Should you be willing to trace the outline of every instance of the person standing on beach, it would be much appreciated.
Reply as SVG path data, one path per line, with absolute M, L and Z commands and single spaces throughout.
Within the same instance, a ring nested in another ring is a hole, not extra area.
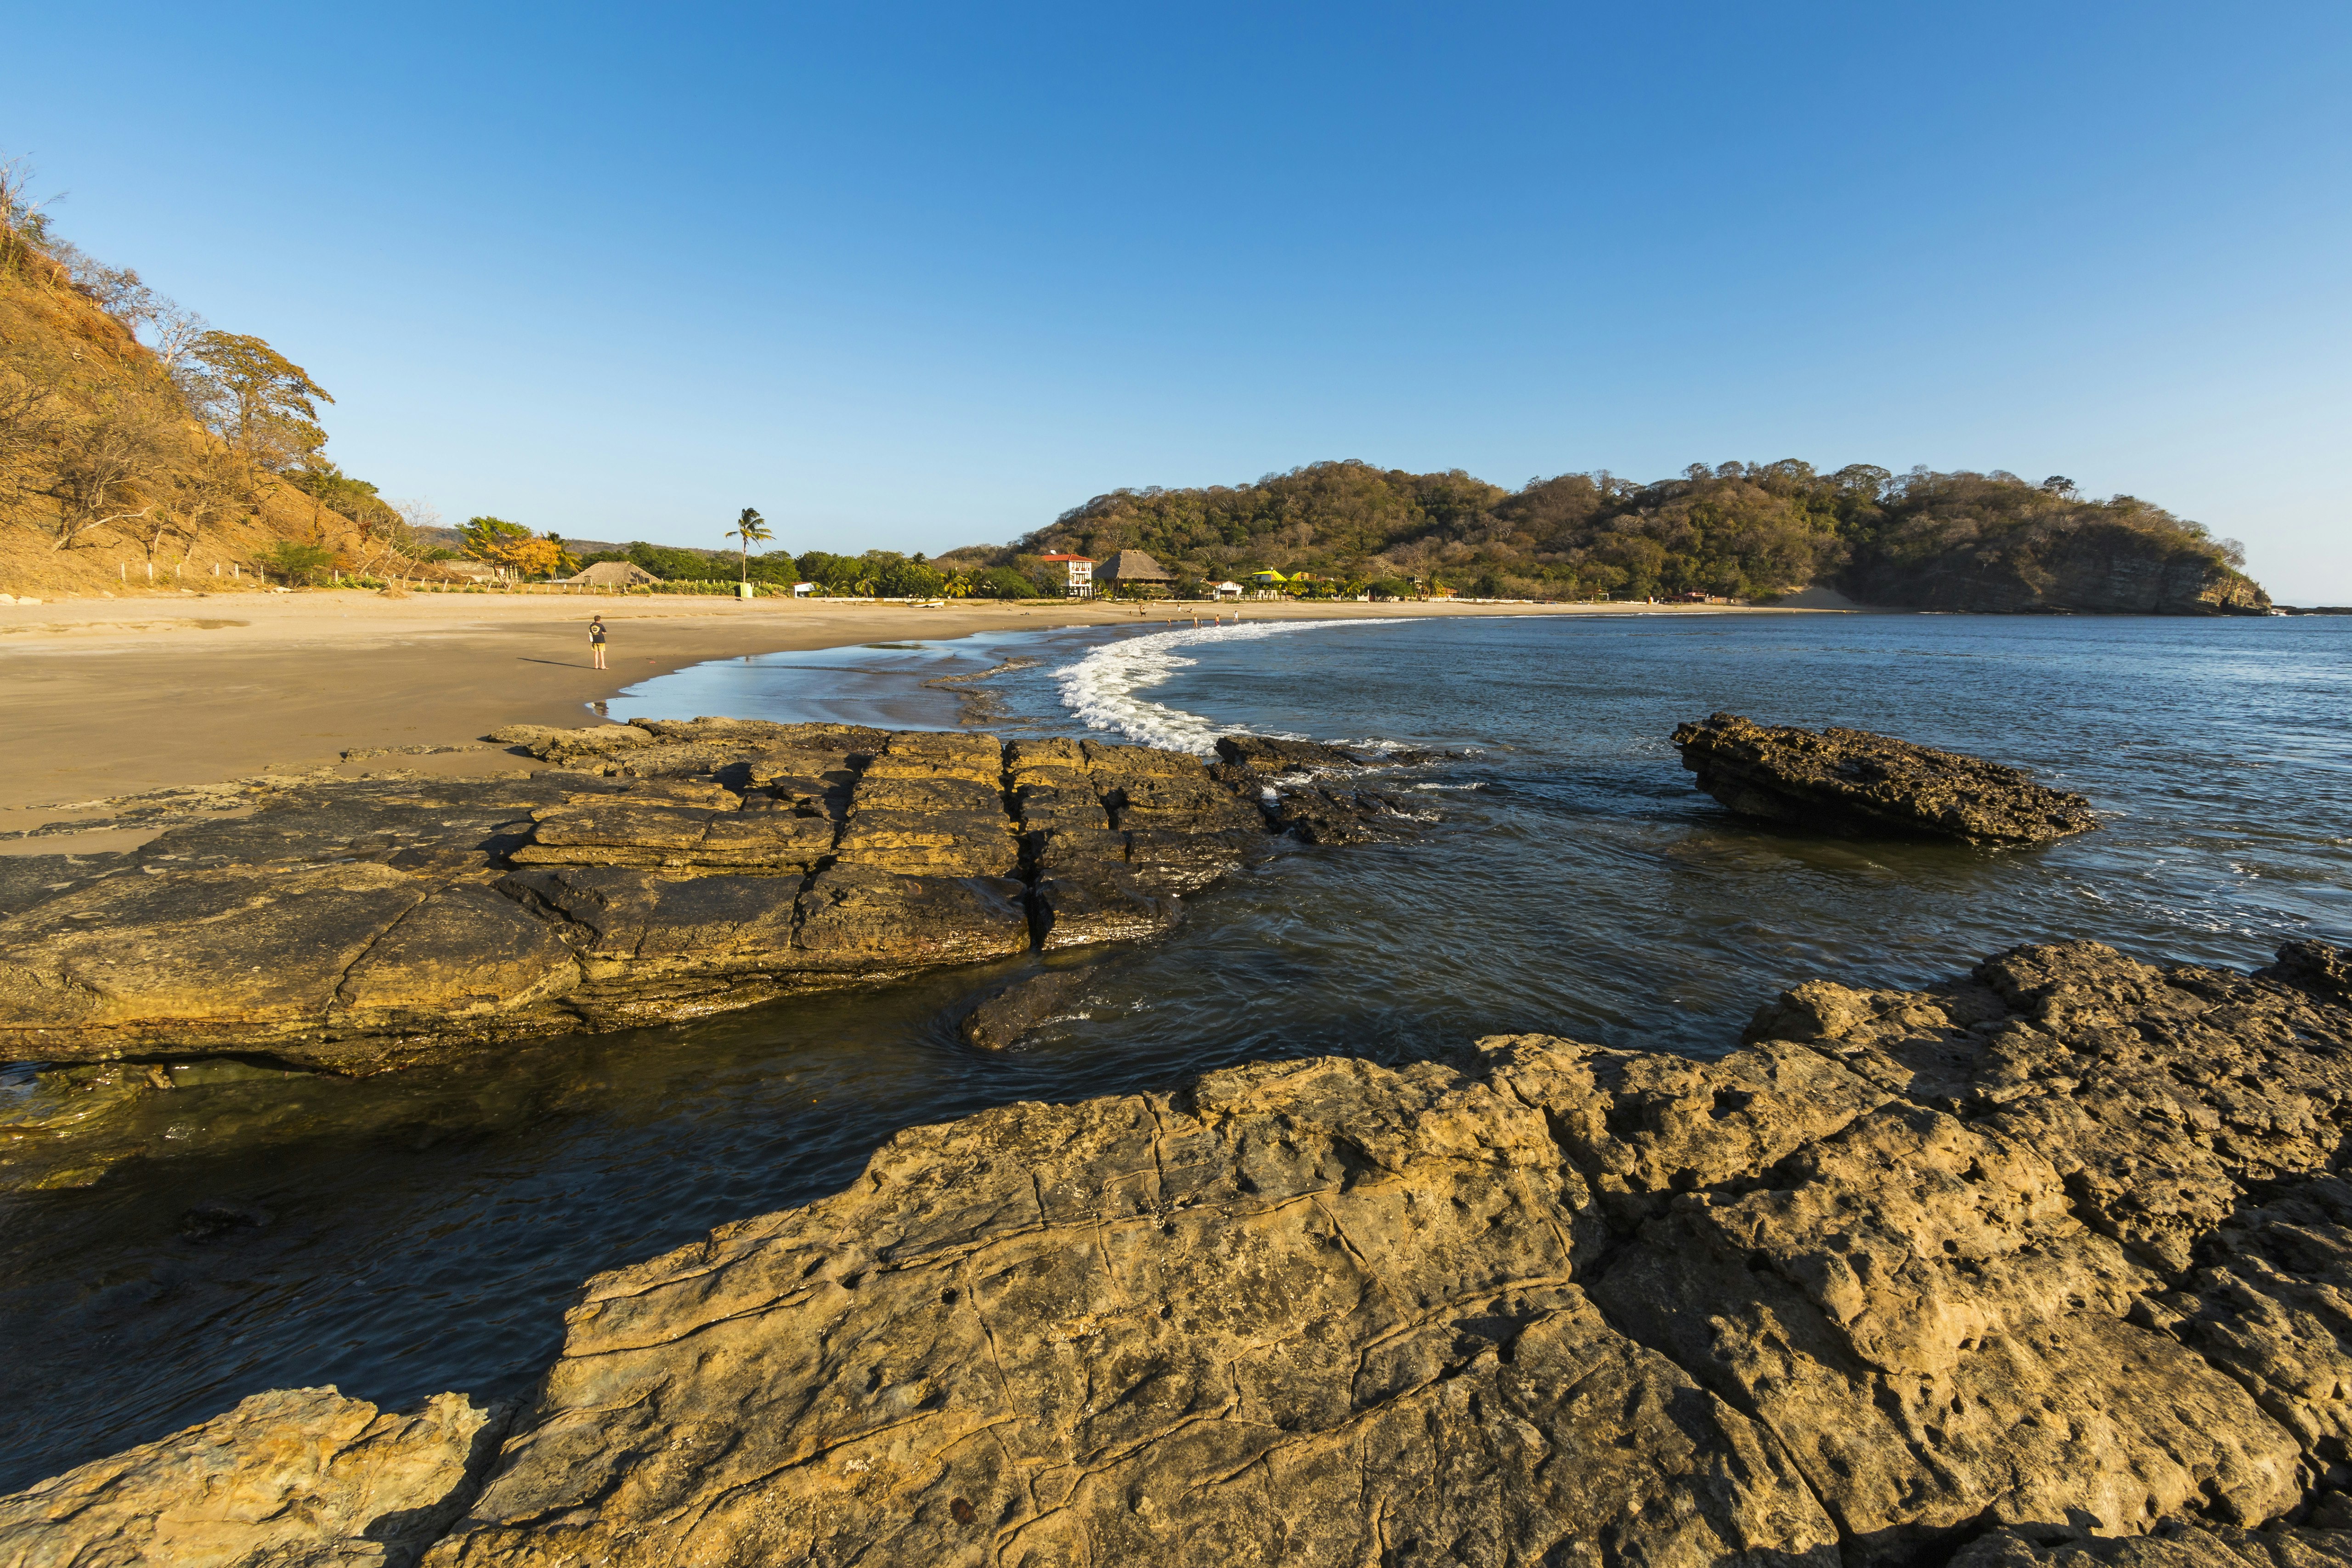
M 600 670 L 606 669 L 606 631 L 599 616 L 593 616 L 588 634 L 593 658 L 593 668 Z

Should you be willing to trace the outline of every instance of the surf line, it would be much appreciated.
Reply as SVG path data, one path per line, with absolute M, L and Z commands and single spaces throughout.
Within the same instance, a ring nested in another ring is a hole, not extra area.
M 1138 695 L 1198 662 L 1177 650 L 1202 645 L 1245 642 L 1328 627 L 1407 625 L 1405 617 L 1352 617 L 1344 619 L 1261 622 L 1150 633 L 1107 644 L 1051 672 L 1065 708 L 1090 729 L 1112 731 L 1140 743 L 1205 755 L 1212 753 L 1218 735 L 1252 732 L 1244 725 L 1224 724 Z

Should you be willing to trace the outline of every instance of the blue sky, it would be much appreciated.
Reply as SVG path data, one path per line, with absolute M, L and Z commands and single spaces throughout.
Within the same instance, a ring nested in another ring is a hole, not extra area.
M 46 7 L 15 17 L 0 149 L 32 160 L 63 232 L 231 329 L 264 335 L 334 393 L 330 454 L 392 495 L 428 497 L 452 520 L 489 511 L 570 535 L 713 545 L 740 506 L 761 507 L 792 549 L 940 548 L 1011 538 L 1116 485 L 1229 483 L 1327 457 L 1473 472 L 1502 483 L 1585 468 L 1650 479 L 1723 458 L 2011 469 L 2146 497 L 2248 542 L 2253 572 L 2286 602 L 2352 602 L 2342 458 L 2352 426 L 2352 7 L 2273 5 L 1041 6 Z

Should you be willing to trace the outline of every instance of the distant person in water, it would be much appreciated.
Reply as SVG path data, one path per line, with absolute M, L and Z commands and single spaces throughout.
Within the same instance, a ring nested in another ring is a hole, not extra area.
M 600 670 L 606 669 L 606 631 L 599 616 L 593 616 L 588 634 L 593 658 L 593 668 Z

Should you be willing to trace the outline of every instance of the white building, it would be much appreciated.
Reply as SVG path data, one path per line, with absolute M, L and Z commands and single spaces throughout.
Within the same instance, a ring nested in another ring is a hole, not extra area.
M 1063 563 L 1066 569 L 1066 592 L 1070 598 L 1091 598 L 1095 593 L 1093 573 L 1095 560 L 1077 554 L 1056 553 L 1039 557 L 1045 563 Z

